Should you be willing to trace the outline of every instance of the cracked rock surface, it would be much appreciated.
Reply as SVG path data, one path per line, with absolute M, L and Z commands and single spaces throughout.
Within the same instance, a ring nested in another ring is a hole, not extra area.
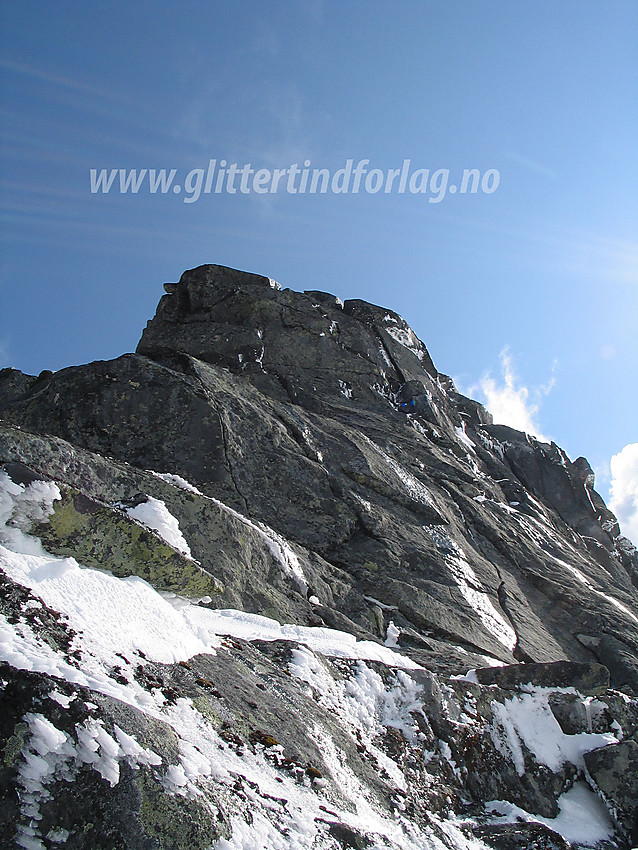
M 209 264 L 189 271 L 167 289 L 134 354 L 32 377 L 7 368 L 0 372 L 0 465 L 4 471 L 2 607 L 7 639 L 4 658 L 2 812 L 23 847 L 263 847 L 587 847 L 586 839 L 559 828 L 573 799 L 596 799 L 609 825 L 594 842 L 600 847 L 629 847 L 636 839 L 635 769 L 638 683 L 638 554 L 594 488 L 593 473 L 584 457 L 572 462 L 559 447 L 497 424 L 480 404 L 459 394 L 403 319 L 387 309 L 318 292 L 293 293 L 260 276 Z M 254 633 L 227 631 L 219 643 L 169 662 L 130 653 L 86 679 L 87 650 L 72 613 L 45 600 L 34 560 L 28 587 L 17 572 L 27 568 L 24 538 L 42 541 L 34 558 L 68 559 L 132 588 L 137 576 L 164 600 L 197 609 L 198 636 L 239 612 L 256 615 Z M 161 525 L 146 527 L 131 512 L 146 504 L 177 525 L 188 551 Z M 356 647 L 339 658 L 315 642 L 321 630 L 348 634 Z M 528 727 L 546 723 L 557 748 L 553 755 L 534 741 Z M 39 796 L 27 786 L 40 768 Z M 295 808 L 312 813 L 303 829 Z M 33 660 L 55 655 L 57 667 Z M 95 741 L 93 761 L 82 748 Z

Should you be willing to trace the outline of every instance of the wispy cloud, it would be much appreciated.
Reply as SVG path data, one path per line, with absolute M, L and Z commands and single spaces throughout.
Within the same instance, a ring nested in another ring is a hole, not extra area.
M 609 506 L 619 520 L 622 533 L 638 545 L 638 443 L 629 443 L 620 452 L 611 458 L 611 495 Z
M 557 175 L 553 170 L 538 162 L 514 151 L 510 150 L 506 150 L 504 153 L 506 157 L 512 161 L 517 163 L 534 172 L 553 180 L 557 180 Z
M 549 438 L 544 436 L 537 421 L 537 416 L 543 399 L 553 388 L 555 381 L 553 374 L 546 384 L 529 388 L 521 383 L 515 372 L 509 348 L 505 347 L 500 353 L 501 371 L 500 378 L 494 378 L 491 373 L 485 373 L 476 384 L 469 388 L 470 395 L 477 395 L 493 416 L 495 424 L 504 424 L 532 435 L 544 442 L 550 442 Z
M 8 58 L 1 58 L 0 67 L 8 71 L 43 82 L 64 90 L 79 92 L 111 101 L 133 105 L 135 103 L 114 90 L 90 85 L 83 80 L 57 73 L 44 68 L 40 68 L 24 63 L 14 61 Z

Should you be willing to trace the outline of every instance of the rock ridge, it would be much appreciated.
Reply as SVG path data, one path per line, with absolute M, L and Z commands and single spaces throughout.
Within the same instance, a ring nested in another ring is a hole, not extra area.
M 560 447 L 498 424 L 481 404 L 460 394 L 403 318 L 389 309 L 319 291 L 294 292 L 261 275 L 206 264 L 187 272 L 164 293 L 133 354 L 30 377 L 10 368 L 0 371 L 0 462 L 4 616 L 15 646 L 40 646 L 38 659 L 6 664 L 2 681 L 10 682 L 4 733 L 16 751 L 0 774 L 5 818 L 34 831 L 41 846 L 57 846 L 51 835 L 66 834 L 67 847 L 83 846 L 62 813 L 84 782 L 101 808 L 93 840 L 112 847 L 221 847 L 246 831 L 274 847 L 294 822 L 272 816 L 247 766 L 259 763 L 298 805 L 336 806 L 340 816 L 313 820 L 317 847 L 435 847 L 437 839 L 464 850 L 471 835 L 490 848 L 571 847 L 554 829 L 564 794 L 600 796 L 613 822 L 599 848 L 625 847 L 637 839 L 631 784 L 617 778 L 635 760 L 638 684 L 638 554 L 595 489 L 593 472 L 584 457 L 572 462 Z M 87 669 L 85 637 L 62 632 L 77 614 L 54 609 L 34 621 L 42 572 L 21 581 L 25 544 L 22 535 L 39 540 L 57 582 L 76 574 L 68 559 L 132 592 L 137 576 L 178 611 L 244 625 L 220 647 L 169 662 L 122 652 L 97 685 L 67 671 Z M 158 756 L 117 756 L 121 780 L 108 788 L 71 750 L 99 726 L 125 752 L 115 726 Z M 60 805 L 40 793 L 41 826 L 28 819 L 11 787 L 22 782 L 47 723 L 58 729 L 61 751 L 44 753 Z M 193 767 L 191 709 L 237 783 L 217 788 Z M 570 755 L 552 760 L 516 724 L 527 711 Z M 97 708 L 66 713 L 45 696 L 53 689 Z M 343 660 L 302 641 L 341 633 Z M 518 816 L 496 822 L 484 806 L 494 800 Z M 176 799 L 188 801 L 183 835 L 173 823 Z M 362 818 L 357 794 L 373 802 L 377 827 Z M 130 826 L 109 814 L 116 805 L 131 813 Z M 146 527 L 134 518 L 140 506 L 157 524 Z M 245 793 L 257 794 L 253 829 Z M 409 844 L 409 829 L 419 830 L 421 844 Z M 58 652 L 55 670 L 41 659 Z M 393 818 L 410 825 L 392 834 Z

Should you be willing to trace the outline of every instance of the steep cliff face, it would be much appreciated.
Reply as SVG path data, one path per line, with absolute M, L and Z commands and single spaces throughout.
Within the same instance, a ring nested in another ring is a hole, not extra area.
M 38 819 L 30 827 L 20 778 L 37 748 L 39 722 L 57 729 L 61 750 L 43 757 L 50 768 L 37 803 L 52 835 L 61 829 L 69 846 L 87 846 L 62 818 L 63 803 L 85 780 L 102 799 L 104 847 L 382 847 L 561 847 L 558 832 L 576 798 L 597 789 L 616 819 L 597 835 L 611 847 L 637 836 L 631 782 L 616 775 L 636 763 L 638 672 L 638 555 L 593 487 L 593 473 L 583 457 L 572 463 L 561 449 L 500 425 L 477 403 L 459 394 L 403 319 L 389 310 L 319 292 L 294 293 L 265 278 L 212 265 L 186 272 L 178 284 L 169 284 L 133 355 L 32 377 L 10 370 L 0 371 L 0 462 L 4 468 L 4 596 L 11 700 L 4 729 L 16 752 L 5 768 L 5 811 L 38 846 L 56 846 Z M 47 597 L 42 576 L 44 554 L 60 587 L 106 572 L 121 590 L 137 576 L 197 634 L 196 649 L 163 654 L 133 641 L 116 664 L 104 648 L 84 647 L 77 623 L 85 622 L 64 594 Z M 111 785 L 95 767 L 108 743 L 96 746 L 94 763 L 77 757 L 81 733 L 93 723 L 109 733 L 120 779 Z M 75 715 L 42 696 L 63 683 L 70 705 L 96 705 Z M 115 726 L 158 757 L 134 760 L 117 736 Z M 285 788 L 286 816 L 265 803 L 274 782 Z M 534 723 L 555 739 L 553 757 L 533 744 Z M 194 831 L 181 838 L 171 806 L 190 813 Z M 305 833 L 294 818 L 295 806 L 316 812 Z M 102 671 L 91 679 L 67 672 L 86 668 L 85 652 Z M 130 834 L 114 815 L 118 807 L 137 818 Z M 42 623 L 26 616 L 39 599 L 47 612 Z M 78 573 L 58 567 L 72 557 L 83 566 Z M 448 678 L 505 664 L 500 672 Z M 190 747 L 210 766 L 197 772 Z M 57 666 L 41 661 L 48 651 L 57 653 Z M 153 820 L 148 807 L 161 809 L 162 824 Z M 269 791 L 255 777 L 268 770 Z

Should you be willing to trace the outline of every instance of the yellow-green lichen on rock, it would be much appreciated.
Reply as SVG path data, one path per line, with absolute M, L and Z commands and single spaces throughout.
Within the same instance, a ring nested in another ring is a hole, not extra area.
M 29 728 L 26 723 L 22 722 L 15 726 L 13 735 L 9 737 L 3 749 L 3 761 L 6 766 L 12 766 L 24 746 L 26 734 Z
M 206 850 L 219 838 L 231 838 L 231 829 L 222 810 L 213 811 L 211 805 L 201 796 L 195 798 L 187 795 L 168 794 L 162 785 L 157 783 L 148 769 L 142 767 L 137 778 L 137 784 L 141 793 L 140 818 L 144 833 L 154 839 L 161 850 Z
M 144 579 L 157 589 L 175 592 L 192 597 L 213 596 L 221 590 L 215 578 L 171 547 L 152 532 L 135 522 L 121 510 L 96 501 L 73 489 L 63 488 L 62 499 L 53 502 L 53 512 L 46 521 L 33 530 L 41 539 L 45 549 L 56 555 L 72 556 L 85 566 L 106 570 L 119 577 L 135 575 Z

